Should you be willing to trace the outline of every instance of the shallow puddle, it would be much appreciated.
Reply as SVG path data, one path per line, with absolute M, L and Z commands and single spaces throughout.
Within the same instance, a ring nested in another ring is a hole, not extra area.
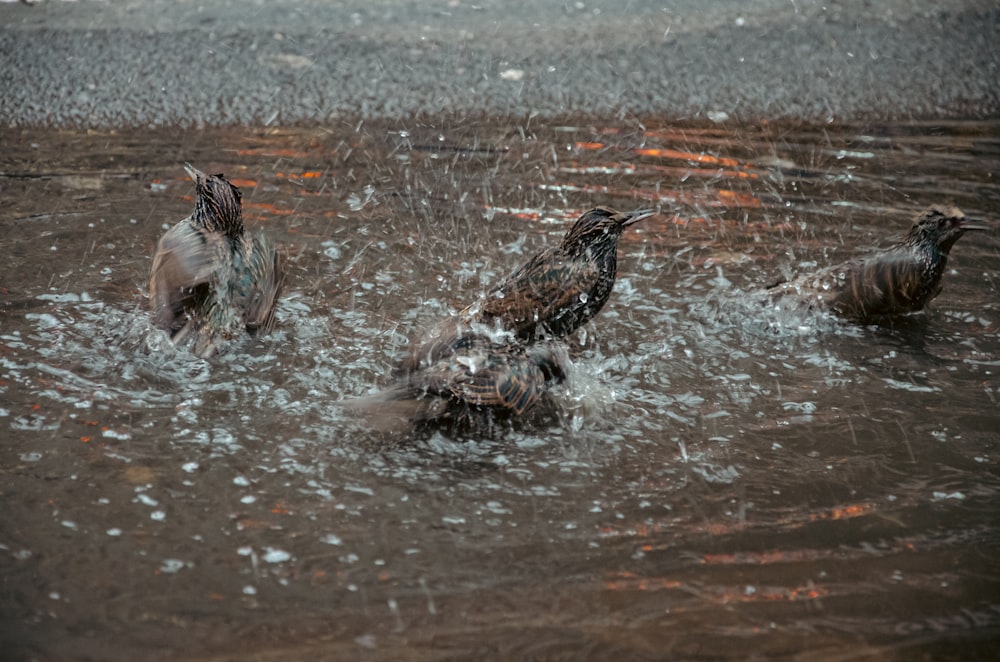
M 557 124 L 487 117 L 303 128 L 91 133 L 3 129 L 0 168 L 5 261 L 0 284 L 0 430 L 4 514 L 0 523 L 2 639 L 25 658 L 342 659 L 735 657 L 859 653 L 905 658 L 960 650 L 983 654 L 1000 631 L 1000 455 L 1000 239 L 997 232 L 968 234 L 953 249 L 942 294 L 927 311 L 889 327 L 852 327 L 818 315 L 776 311 L 760 303 L 760 289 L 778 279 L 888 245 L 908 228 L 914 213 L 933 203 L 954 203 L 970 215 L 1000 221 L 1000 123 L 966 123 L 866 126 L 664 126 L 570 120 Z M 424 328 L 464 306 L 532 254 L 558 241 L 577 215 L 594 204 L 661 210 L 622 237 L 616 289 L 603 312 L 572 339 L 573 373 L 555 392 L 557 421 L 528 421 L 491 440 L 375 430 L 336 404 L 386 385 L 394 363 Z M 182 163 L 228 175 L 243 191 L 248 228 L 271 234 L 288 254 L 289 275 L 277 332 L 205 361 L 175 349 L 148 321 L 146 292 L 152 247 L 165 228 L 190 212 L 194 193 Z

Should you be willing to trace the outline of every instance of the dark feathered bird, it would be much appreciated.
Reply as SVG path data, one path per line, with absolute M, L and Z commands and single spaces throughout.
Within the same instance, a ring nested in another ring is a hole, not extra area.
M 616 280 L 618 240 L 626 228 L 653 215 L 655 211 L 647 209 L 621 213 L 606 207 L 596 207 L 584 213 L 573 225 L 560 244 L 539 253 L 511 274 L 481 300 L 461 311 L 456 318 L 442 323 L 412 349 L 399 371 L 404 373 L 432 363 L 446 354 L 455 341 L 476 324 L 508 332 L 521 341 L 531 342 L 540 338 L 559 338 L 567 336 L 594 317 L 606 303 Z
M 151 311 L 155 325 L 167 331 L 175 343 L 190 342 L 197 356 L 207 357 L 217 352 L 225 341 L 234 338 L 245 330 L 251 333 L 267 333 L 275 325 L 275 309 L 283 279 L 280 257 L 273 243 L 263 234 L 250 235 L 243 228 L 241 191 L 222 175 L 207 175 L 186 164 L 185 169 L 196 183 L 196 200 L 194 212 L 167 231 L 159 241 L 154 254 L 150 280 Z
M 404 376 L 393 386 L 373 395 L 344 402 L 346 407 L 368 413 L 375 427 L 386 430 L 398 425 L 427 424 L 441 425 L 454 431 L 484 433 L 492 431 L 498 423 L 526 414 L 536 408 L 550 386 L 565 379 L 569 359 L 562 345 L 551 342 L 541 342 L 526 346 L 519 343 L 509 343 L 483 335 L 467 334 L 456 340 L 444 357 Z
M 831 311 L 846 319 L 862 322 L 884 316 L 900 315 L 918 311 L 941 292 L 941 282 L 951 248 L 966 231 L 991 229 L 986 223 L 966 218 L 962 211 L 953 207 L 932 207 L 920 215 L 904 239 L 890 248 L 800 277 L 790 282 L 778 283 L 770 288 L 775 296 L 794 296 L 803 303 Z

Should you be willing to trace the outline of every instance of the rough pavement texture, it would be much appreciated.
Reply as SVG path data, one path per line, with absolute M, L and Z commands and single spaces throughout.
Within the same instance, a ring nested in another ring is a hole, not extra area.
M 884 120 L 998 117 L 1000 109 L 1000 5 L 992 0 L 941 3 L 924 0 L 757 0 L 566 1 L 494 0 L 345 0 L 334 4 L 318 0 L 230 0 L 208 1 L 127 0 L 67 2 L 51 0 L 34 4 L 0 2 L 0 123 L 19 126 L 124 127 L 128 126 L 322 123 L 341 117 L 407 117 L 420 113 L 557 116 L 569 113 L 630 114 L 670 119 L 721 119 Z

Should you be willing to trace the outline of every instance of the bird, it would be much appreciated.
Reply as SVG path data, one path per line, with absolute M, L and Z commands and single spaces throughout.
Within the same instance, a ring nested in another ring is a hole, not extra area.
M 344 401 L 345 407 L 367 413 L 375 429 L 391 430 L 400 422 L 407 425 L 441 427 L 459 433 L 489 434 L 496 431 L 501 423 L 508 422 L 535 411 L 551 386 L 566 379 L 570 360 L 565 349 L 559 342 L 543 342 L 526 345 L 480 334 L 466 334 L 456 340 L 447 355 L 403 376 L 389 388 L 371 395 Z
M 902 240 L 889 248 L 799 277 L 789 282 L 779 281 L 768 288 L 774 297 L 794 296 L 798 301 L 812 308 L 827 310 L 844 319 L 861 323 L 920 311 L 941 292 L 943 276 L 949 254 L 956 241 L 969 231 L 985 231 L 992 228 L 982 220 L 970 219 L 957 207 L 933 206 L 919 214 L 909 231 Z
M 482 327 L 490 328 L 528 343 L 547 338 L 556 339 L 566 337 L 593 318 L 607 302 L 616 280 L 618 240 L 627 228 L 653 215 L 652 208 L 621 212 L 605 206 L 597 206 L 585 212 L 578 218 L 559 244 L 542 251 L 515 270 L 477 302 L 463 309 L 453 318 L 437 325 L 421 342 L 414 344 L 396 372 L 404 374 L 434 363 L 448 354 L 464 334 L 482 334 Z
M 153 258 L 149 284 L 151 312 L 154 325 L 168 332 L 174 344 L 190 343 L 193 352 L 199 357 L 208 358 L 223 349 L 225 342 L 239 336 L 244 330 L 252 335 L 270 332 L 276 324 L 275 310 L 284 279 L 280 253 L 267 235 L 246 233 L 243 223 L 241 191 L 221 174 L 208 175 L 186 163 L 185 169 L 196 185 L 195 211 L 169 229 L 158 241 Z

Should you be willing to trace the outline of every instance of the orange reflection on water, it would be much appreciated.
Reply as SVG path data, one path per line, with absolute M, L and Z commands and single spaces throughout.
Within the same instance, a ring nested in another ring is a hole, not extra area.
M 306 171 L 301 173 L 285 173 L 279 172 L 275 173 L 275 176 L 280 179 L 284 178 L 289 179 L 307 179 L 320 178 L 324 177 L 326 173 L 315 171 Z
M 619 571 L 604 581 L 604 589 L 611 590 L 649 591 L 677 588 L 683 587 L 682 582 L 664 577 L 642 577 L 635 573 L 627 571 Z
M 746 584 L 742 585 L 693 585 L 665 576 L 644 576 L 628 571 L 619 571 L 610 574 L 603 582 L 604 589 L 610 591 L 656 591 L 676 589 L 717 604 L 787 601 L 792 602 L 819 599 L 830 595 L 830 589 L 810 583 L 804 586 L 762 586 Z
M 876 507 L 874 503 L 862 503 L 839 507 L 834 507 L 827 511 L 810 513 L 809 516 L 810 521 L 849 519 L 866 515 L 874 512 Z
M 273 205 L 274 204 L 259 202 L 244 202 L 243 205 L 244 210 L 253 210 L 267 214 L 274 215 L 289 215 L 295 213 L 295 209 L 280 208 Z
M 791 550 L 775 550 L 759 552 L 742 551 L 730 553 L 706 554 L 701 557 L 702 562 L 707 565 L 768 565 L 778 563 L 786 563 L 818 560 L 830 556 L 830 553 L 821 553 L 814 549 Z
M 650 156 L 660 158 L 668 158 L 677 159 L 730 167 L 738 167 L 740 164 L 737 160 L 726 157 L 717 157 L 702 153 L 702 154 L 695 153 L 663 148 L 640 148 L 635 150 L 636 153 L 645 156 Z
M 271 514 L 279 514 L 284 515 L 292 513 L 287 505 L 281 502 L 276 502 L 270 510 Z
M 742 207 L 750 207 L 757 208 L 762 206 L 760 199 L 753 195 L 748 193 L 743 193 L 726 189 L 717 189 L 716 193 L 725 206 Z

